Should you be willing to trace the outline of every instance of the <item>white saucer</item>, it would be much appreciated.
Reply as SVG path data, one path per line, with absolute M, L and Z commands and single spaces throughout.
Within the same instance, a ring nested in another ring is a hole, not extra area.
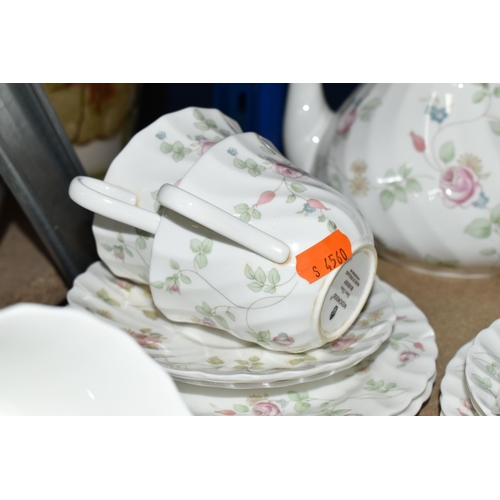
M 382 282 L 382 287 L 391 295 L 398 317 L 390 338 L 378 351 L 351 368 L 319 381 L 305 383 L 286 388 L 254 389 L 229 389 L 200 387 L 180 382 L 176 383 L 189 409 L 196 415 L 380 415 L 415 414 L 425 399 L 425 392 L 432 388 L 431 378 L 435 376 L 437 349 L 434 332 L 423 313 L 405 296 L 390 286 Z
M 470 341 L 459 349 L 455 355 L 450 361 L 446 367 L 445 374 L 441 382 L 440 390 L 441 390 L 440 400 L 441 416 L 479 416 L 470 398 L 470 392 L 466 382 L 465 375 L 466 354 L 474 341 Z
M 354 325 L 341 338 L 322 347 L 302 354 L 293 354 L 267 350 L 257 345 L 240 340 L 220 330 L 216 330 L 203 325 L 177 323 L 167 320 L 153 304 L 149 288 L 116 277 L 100 262 L 96 262 L 84 273 L 76 278 L 73 288 L 67 294 L 69 306 L 88 310 L 104 320 L 130 333 L 165 370 L 175 379 L 198 385 L 232 388 L 254 388 L 286 386 L 327 377 L 352 367 L 377 350 L 390 335 L 396 318 L 393 304 L 389 295 L 377 279 L 367 304 Z
M 487 328 L 478 333 L 468 351 L 466 355 L 465 372 L 466 381 L 471 394 L 471 401 L 474 405 L 478 413 L 490 416 L 500 413 L 500 410 L 497 405 L 497 399 L 500 394 L 500 320 L 496 320 Z

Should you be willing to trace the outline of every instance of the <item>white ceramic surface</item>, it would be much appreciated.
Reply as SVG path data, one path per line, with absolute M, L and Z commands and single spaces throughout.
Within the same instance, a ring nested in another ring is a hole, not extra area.
M 391 333 L 396 317 L 391 298 L 377 279 L 367 303 L 359 318 L 344 336 L 325 346 L 300 355 L 270 351 L 238 339 L 221 331 L 209 331 L 215 324 L 208 318 L 195 325 L 170 322 L 153 304 L 149 288 L 116 277 L 100 262 L 96 262 L 84 273 L 77 277 L 67 297 L 69 306 L 87 310 L 95 314 L 103 320 L 126 331 L 175 379 L 199 385 L 233 388 L 260 388 L 292 385 L 325 377 L 353 366 L 378 349 Z
M 423 313 L 405 296 L 383 282 L 382 287 L 388 290 L 394 303 L 398 318 L 391 336 L 380 349 L 353 367 L 325 379 L 286 388 L 273 388 L 257 390 L 207 388 L 176 382 L 179 389 L 188 406 L 195 415 L 260 415 L 265 416 L 292 415 L 397 415 L 403 412 L 429 388 L 429 382 L 436 372 L 437 347 L 434 332 Z
M 129 191 L 134 197 L 134 204 L 153 213 L 161 210 L 156 201 L 156 193 L 161 185 L 167 182 L 176 184 L 197 160 L 216 143 L 222 140 L 229 135 L 242 132 L 240 126 L 233 120 L 215 109 L 196 108 L 190 107 L 161 117 L 150 125 L 135 135 L 110 165 L 104 180 L 108 183 Z M 99 256 L 117 276 L 131 279 L 139 283 L 148 283 L 153 234 L 96 214 L 94 219 L 93 230 Z
M 170 377 L 140 349 L 132 339 L 117 328 L 106 324 L 87 313 L 75 309 L 31 304 L 20 304 L 0 310 L 0 415 L 190 415 Z
M 369 295 L 376 272 L 376 257 L 370 228 L 348 200 L 329 187 L 294 167 L 266 140 L 254 133 L 235 134 L 215 145 L 193 166 L 176 187 L 167 185 L 158 193 L 158 201 L 169 206 L 159 224 L 154 243 L 150 272 L 153 299 L 157 307 L 171 320 L 182 322 L 199 322 L 208 318 L 214 325 L 245 341 L 254 342 L 270 350 L 293 352 L 301 352 L 318 347 L 341 336 L 355 320 Z M 170 192 L 181 189 L 202 202 L 190 206 L 191 200 L 180 208 L 177 198 L 168 205 Z M 311 257 L 311 248 L 323 243 L 326 249 Z M 288 260 L 279 246 L 281 241 L 290 249 Z M 207 202 L 213 206 L 214 216 L 203 207 Z M 306 265 L 312 279 L 300 269 Z M 190 216 L 189 220 L 176 212 Z
M 461 347 L 447 365 L 440 387 L 440 398 L 441 416 L 478 416 L 470 397 L 471 395 L 465 377 L 465 373 L 466 353 L 474 341 L 471 341 Z
M 468 351 L 466 357 L 465 375 L 467 383 L 473 399 L 474 406 L 481 412 L 488 416 L 491 416 L 498 413 L 497 399 L 500 394 L 500 320 L 496 320 L 487 328 L 478 333 Z
M 335 114 L 330 111 L 323 96 L 320 84 L 290 84 L 284 129 L 285 151 L 289 158 L 348 196 L 366 218 L 373 230 L 380 256 L 417 270 L 450 276 L 499 274 L 500 264 L 500 84 L 419 83 L 415 84 L 362 84 Z
M 429 398 L 432 392 L 435 380 L 436 380 L 437 374 L 434 375 L 428 382 L 426 387 L 424 391 L 421 395 L 416 397 L 410 404 L 407 408 L 396 416 L 415 416 L 419 412 L 423 405 Z

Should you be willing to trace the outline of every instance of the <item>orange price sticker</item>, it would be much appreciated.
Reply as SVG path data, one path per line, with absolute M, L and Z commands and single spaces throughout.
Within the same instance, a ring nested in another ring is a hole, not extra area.
M 349 238 L 339 230 L 336 230 L 327 237 L 298 255 L 296 258 L 296 270 L 299 275 L 310 283 L 314 282 L 341 266 L 345 262 L 352 257 L 352 250 Z

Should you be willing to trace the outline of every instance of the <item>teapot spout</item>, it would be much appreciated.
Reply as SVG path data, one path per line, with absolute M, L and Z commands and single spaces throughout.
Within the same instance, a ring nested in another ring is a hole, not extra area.
M 283 133 L 285 154 L 296 166 L 309 173 L 315 174 L 319 158 L 325 157 L 335 131 L 336 115 L 329 107 L 325 99 L 321 83 L 294 83 L 289 85 L 286 104 Z

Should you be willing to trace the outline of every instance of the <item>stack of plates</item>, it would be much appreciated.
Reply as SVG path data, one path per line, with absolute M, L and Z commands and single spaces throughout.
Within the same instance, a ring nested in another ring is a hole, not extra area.
M 441 395 L 440 400 L 442 416 L 485 416 L 500 415 L 500 319 L 487 328 L 481 331 L 473 340 L 461 347 L 452 360 L 448 364 L 441 386 Z
M 430 394 L 436 373 L 437 346 L 434 332 L 423 313 L 406 297 L 387 284 L 377 279 L 367 304 L 355 323 L 342 337 L 319 348 L 299 354 L 270 351 L 238 339 L 207 324 L 183 324 L 170 321 L 154 306 L 149 288 L 116 277 L 100 262 L 96 262 L 83 274 L 78 277 L 68 295 L 69 307 L 84 309 L 127 332 L 173 377 L 186 404 L 194 415 L 415 415 Z

